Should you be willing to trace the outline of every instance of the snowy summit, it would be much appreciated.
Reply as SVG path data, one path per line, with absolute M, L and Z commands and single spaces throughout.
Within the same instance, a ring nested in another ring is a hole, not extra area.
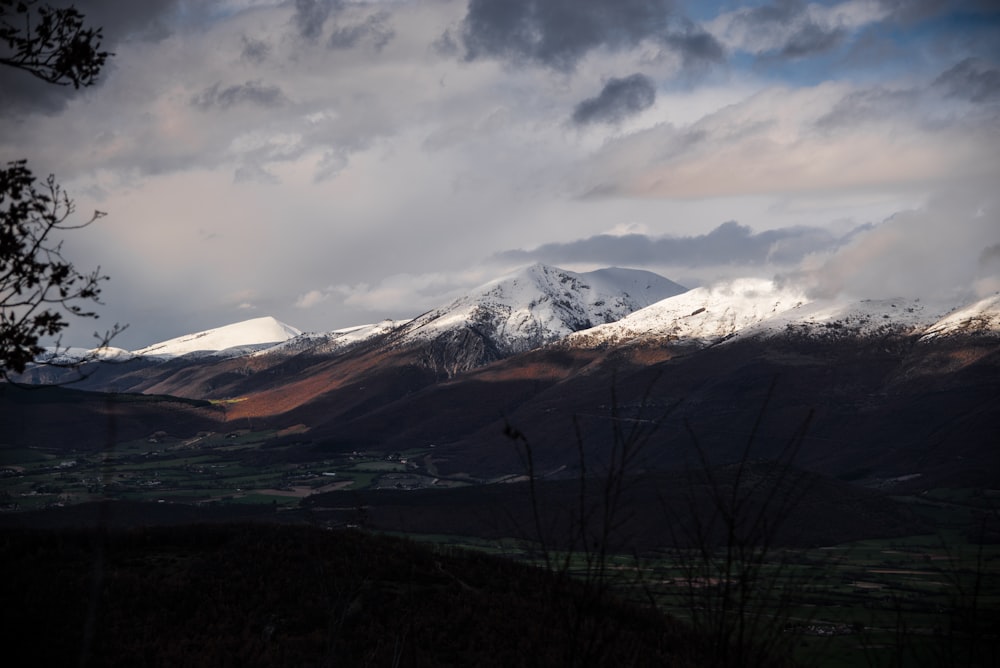
M 254 347 L 277 344 L 300 335 L 300 331 L 269 316 L 266 316 L 178 337 L 133 351 L 136 356 L 161 357 L 175 357 L 200 352 L 216 352 L 238 347 Z
M 421 315 L 404 327 L 407 339 L 427 340 L 464 330 L 472 330 L 488 339 L 504 354 L 520 352 L 554 341 L 575 331 L 618 320 L 632 312 L 668 297 L 685 292 L 686 288 L 652 272 L 630 269 L 610 268 L 584 273 L 577 273 L 542 264 L 536 264 L 486 284 L 446 306 Z

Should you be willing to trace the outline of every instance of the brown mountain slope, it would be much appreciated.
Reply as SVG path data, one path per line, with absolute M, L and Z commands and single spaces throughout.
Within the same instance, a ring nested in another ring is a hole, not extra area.
M 58 387 L 21 387 L 11 384 L 0 384 L 0 443 L 9 447 L 42 447 L 66 450 L 77 449 L 88 450 L 111 446 L 131 440 L 145 438 L 159 431 L 179 437 L 186 437 L 203 430 L 218 429 L 224 417 L 221 411 L 207 402 L 152 395 L 93 393 Z

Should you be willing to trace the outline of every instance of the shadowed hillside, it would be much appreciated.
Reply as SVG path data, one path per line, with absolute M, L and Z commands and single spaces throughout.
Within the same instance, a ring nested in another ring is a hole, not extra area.
M 677 623 L 634 605 L 605 600 L 598 608 L 587 605 L 582 585 L 510 561 L 473 553 L 442 553 L 405 541 L 350 532 L 333 532 L 303 527 L 223 525 L 115 531 L 50 533 L 18 530 L 0 532 L 0 561 L 7 576 L 0 586 L 7 665 L 168 666 L 193 665 L 316 666 L 469 666 L 700 665 L 698 644 Z

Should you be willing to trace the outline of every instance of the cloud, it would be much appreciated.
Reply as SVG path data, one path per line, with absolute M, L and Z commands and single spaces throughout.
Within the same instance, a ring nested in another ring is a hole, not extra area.
M 942 74 L 934 81 L 934 85 L 943 88 L 949 96 L 964 99 L 976 103 L 982 103 L 1000 101 L 1000 69 L 980 59 L 970 57 L 963 60 Z
M 955 187 L 935 195 L 923 207 L 897 213 L 882 223 L 861 234 L 829 257 L 818 257 L 811 265 L 807 262 L 797 278 L 806 281 L 814 295 L 824 298 L 841 294 L 867 298 L 912 297 L 934 299 L 969 298 L 973 289 L 995 284 L 997 276 L 1000 264 L 993 260 L 993 250 L 1000 246 L 1000 209 L 996 195 L 978 187 Z
M 128 2 L 124 3 L 119 0 L 80 0 L 74 3 L 90 24 L 101 27 L 104 38 L 104 47 L 113 50 L 116 45 L 124 41 L 136 41 L 145 42 L 162 40 L 175 32 L 186 14 L 189 19 L 198 20 L 210 13 L 214 5 L 220 4 L 215 1 L 197 4 L 187 3 L 182 0 L 145 0 L 141 2 Z
M 814 23 L 805 23 L 796 32 L 790 35 L 778 53 L 783 58 L 799 58 L 829 51 L 837 47 L 844 41 L 847 31 L 839 27 L 830 29 L 824 28 Z
M 679 51 L 687 60 L 716 59 L 721 52 L 712 38 L 681 16 L 673 0 L 470 0 L 460 31 L 467 59 L 496 58 L 514 63 L 533 63 L 570 72 L 585 55 L 600 48 L 612 50 L 632 49 L 647 39 Z
M 976 1 L 970 2 L 962 2 L 962 0 L 878 0 L 878 5 L 890 13 L 893 20 L 910 23 L 927 19 L 953 7 L 959 4 L 974 5 Z
M 280 184 L 280 179 L 260 165 L 249 163 L 239 166 L 234 173 L 234 182 L 239 183 L 257 183 L 275 185 Z
M 389 22 L 390 14 L 386 11 L 380 11 L 366 17 L 362 22 L 348 26 L 335 28 L 331 33 L 327 43 L 328 47 L 334 49 L 344 49 L 353 48 L 363 40 L 369 39 L 377 52 L 382 49 L 395 37 L 395 32 Z
M 71 100 L 84 94 L 84 91 L 75 89 L 71 86 L 55 86 L 36 78 L 30 74 L 5 67 L 0 67 L 0 85 L 4 98 L 3 102 L 5 113 L 9 113 L 13 116 L 29 115 L 33 113 L 54 114 L 62 111 Z
M 299 296 L 293 304 L 297 308 L 308 309 L 326 301 L 331 297 L 331 292 L 319 290 L 313 289 Z
M 326 299 L 333 297 L 340 300 L 343 304 L 380 317 L 412 317 L 424 311 L 444 305 L 473 288 L 495 278 L 496 267 L 479 266 L 456 270 L 451 272 L 437 271 L 425 273 L 398 273 L 386 275 L 373 284 L 365 282 L 332 286 L 318 292 Z
M 221 83 L 213 84 L 192 98 L 192 104 L 202 110 L 208 110 L 213 108 L 226 109 L 238 105 L 248 104 L 261 107 L 270 108 L 278 107 L 287 103 L 287 99 L 279 87 L 271 85 L 265 85 L 259 81 L 248 81 L 243 84 L 235 85 L 220 89 Z
M 654 237 L 644 234 L 603 234 L 570 242 L 550 243 L 531 250 L 508 250 L 497 255 L 497 259 L 515 262 L 592 263 L 604 265 L 637 266 L 669 265 L 679 267 L 701 267 L 731 264 L 737 265 L 796 264 L 810 254 L 832 252 L 844 242 L 844 237 L 839 237 L 824 229 L 809 227 L 792 227 L 755 233 L 750 227 L 731 221 L 720 225 L 707 234 L 681 237 Z
M 703 69 L 706 65 L 723 61 L 726 54 L 722 45 L 710 34 L 688 20 L 681 20 L 678 28 L 663 37 L 663 41 L 675 51 L 681 55 L 684 67 L 689 70 Z
M 572 116 L 573 122 L 579 125 L 594 123 L 617 123 L 652 106 L 655 102 L 656 88 L 653 80 L 640 72 L 624 78 L 611 78 L 605 85 L 598 96 L 584 100 L 577 105 Z
M 640 261 L 682 283 L 807 264 L 814 269 L 867 234 L 845 237 L 847 230 L 903 209 L 921 211 L 929 192 L 979 177 L 979 188 L 991 193 L 1000 174 L 998 108 L 991 82 L 998 61 L 988 27 L 974 27 L 978 42 L 960 44 L 968 31 L 951 13 L 912 29 L 889 23 L 890 9 L 871 0 L 800 3 L 723 3 L 732 31 L 710 19 L 722 9 L 698 5 L 698 24 L 681 16 L 679 0 L 436 0 L 424 1 L 236 0 L 123 3 L 107 0 L 109 38 L 117 53 L 98 86 L 62 101 L 60 89 L 24 92 L 30 102 L 63 114 L 13 110 L 11 89 L 1 84 L 0 154 L 28 157 L 37 175 L 54 172 L 84 212 L 97 207 L 111 214 L 84 234 L 67 236 L 81 267 L 101 265 L 112 276 L 101 317 L 134 324 L 126 335 L 140 345 L 246 316 L 242 302 L 305 329 L 321 331 L 387 317 L 406 317 L 528 260 L 630 265 Z M 844 63 L 864 34 L 899 46 L 889 60 Z M 761 4 L 786 14 L 786 21 L 740 20 L 730 9 Z M 655 83 L 653 105 L 638 113 L 645 101 L 640 72 Z M 978 250 L 965 258 L 978 272 L 980 253 L 999 240 L 978 237 Z M 732 61 L 705 76 L 686 76 L 729 55 Z M 530 249 L 498 258 L 497 249 Z M 199 229 L 218 236 L 204 243 Z
M 124 3 L 114 0 L 82 0 L 75 3 L 56 3 L 57 5 L 74 4 L 83 16 L 85 27 L 98 28 L 102 31 L 101 50 L 114 53 L 123 41 L 159 41 L 171 34 L 176 26 L 177 11 L 181 0 L 154 0 Z M 0 67 L 0 88 L 3 92 L 5 110 L 19 114 L 36 112 L 53 114 L 63 110 L 70 101 L 85 94 L 86 90 L 77 90 L 70 86 L 56 86 L 42 81 L 24 72 L 7 67 Z M 118 64 L 113 56 L 107 62 L 94 87 L 99 88 Z
M 921 91 L 912 88 L 900 89 L 890 89 L 882 87 L 873 87 L 848 93 L 835 103 L 831 109 L 815 121 L 815 127 L 823 131 L 835 131 L 854 128 L 883 119 L 904 116 L 921 101 Z
M 749 8 L 743 8 L 719 15 L 706 24 L 706 28 L 730 49 L 776 59 L 797 59 L 827 52 L 839 47 L 854 30 L 885 18 L 890 10 L 868 0 L 848 0 L 834 5 L 808 4 L 799 0 L 777 0 L 772 3 Z
M 764 90 L 685 125 L 663 123 L 609 139 L 578 167 L 575 180 L 583 197 L 631 196 L 700 198 L 721 196 L 859 192 L 871 188 L 902 190 L 925 188 L 927 183 L 958 183 L 985 173 L 1000 174 L 1000 156 L 993 148 L 997 139 L 997 115 L 956 99 L 943 99 L 941 86 L 891 88 L 881 85 L 862 87 L 833 82 L 793 89 L 776 87 Z
M 983 249 L 979 255 L 978 262 L 979 267 L 984 269 L 992 267 L 995 270 L 1000 270 L 1000 243 L 996 243 Z
M 293 22 L 300 36 L 308 41 L 315 41 L 322 35 L 325 22 L 333 12 L 341 7 L 341 0 L 295 0 L 295 11 L 293 17 Z
M 254 64 L 259 65 L 267 59 L 271 52 L 271 47 L 266 41 L 249 37 L 245 35 L 242 38 L 243 47 L 241 53 L 241 59 Z

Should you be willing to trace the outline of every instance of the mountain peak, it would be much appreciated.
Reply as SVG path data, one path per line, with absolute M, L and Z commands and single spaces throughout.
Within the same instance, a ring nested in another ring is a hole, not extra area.
M 196 352 L 214 352 L 236 347 L 257 346 L 280 343 L 301 334 L 299 330 L 281 322 L 271 316 L 264 316 L 199 332 L 188 334 L 151 345 L 133 352 L 135 355 L 173 357 Z
M 403 328 L 401 342 L 436 342 L 431 348 L 455 352 L 461 347 L 460 362 L 448 371 L 456 371 L 550 343 L 572 332 L 617 320 L 638 309 L 685 290 L 682 286 L 651 272 L 618 268 L 578 273 L 538 262 L 476 288 L 448 305 L 419 316 Z

